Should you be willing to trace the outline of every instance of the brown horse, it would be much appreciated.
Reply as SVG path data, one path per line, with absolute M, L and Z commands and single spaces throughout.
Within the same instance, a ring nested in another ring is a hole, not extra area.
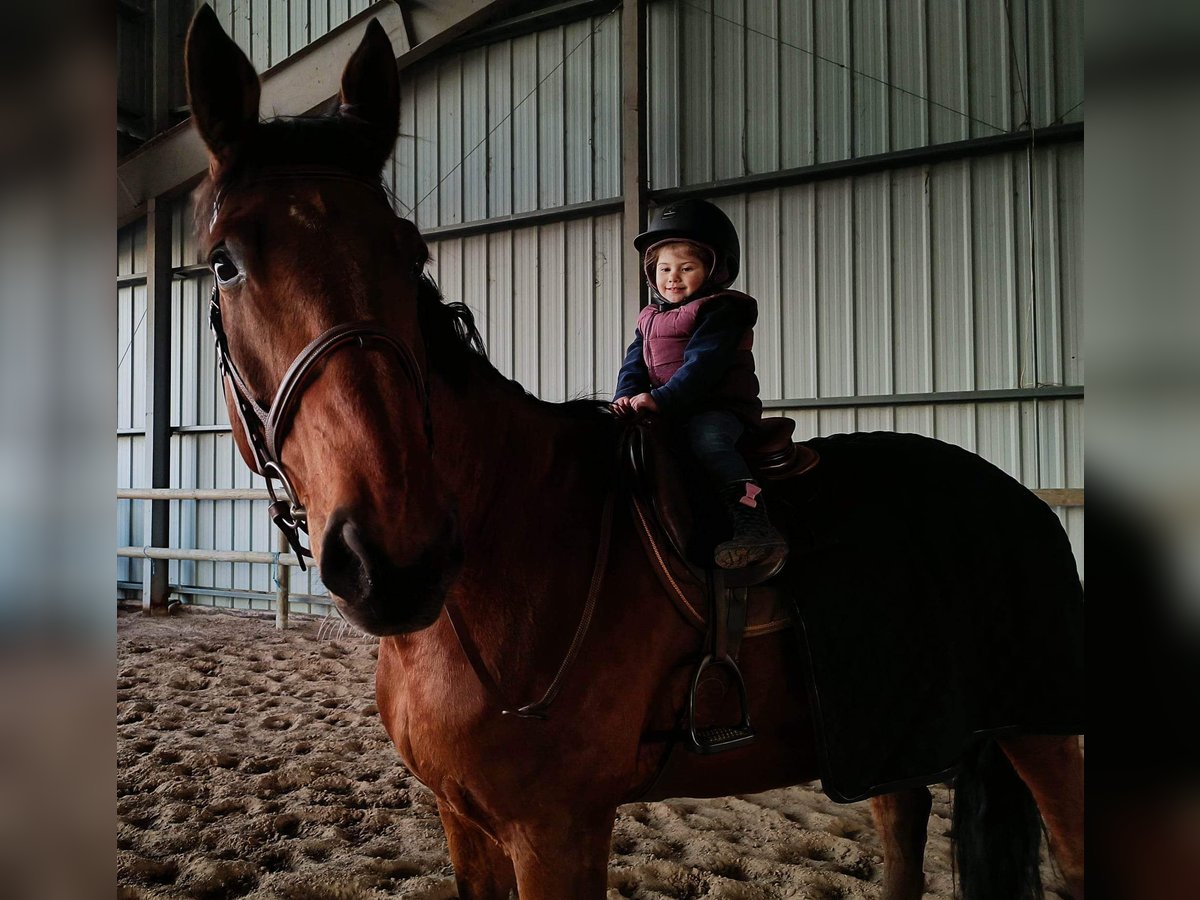
M 698 637 L 666 600 L 625 503 L 614 501 L 613 457 L 621 428 L 598 402 L 550 404 L 531 397 L 488 364 L 465 306 L 443 303 L 423 271 L 428 251 L 415 226 L 395 216 L 380 188 L 380 170 L 398 135 L 398 78 L 390 43 L 374 22 L 344 71 L 336 116 L 259 122 L 259 81 L 250 63 L 204 6 L 194 20 L 186 46 L 193 120 L 210 153 L 210 172 L 197 192 L 197 231 L 216 280 L 213 309 L 234 436 L 248 466 L 283 478 L 290 497 L 272 510 L 297 542 L 299 526 L 309 531 L 324 580 L 344 617 L 381 638 L 376 687 L 380 715 L 406 766 L 436 795 L 461 898 L 599 898 L 605 896 L 612 827 L 618 804 L 646 794 L 668 747 L 644 736 L 673 726 Z M 759 738 L 751 745 L 717 756 L 682 755 L 668 787 L 674 795 L 721 796 L 811 781 L 821 776 L 809 702 L 795 665 L 796 637 L 786 630 L 757 640 L 743 662 Z M 1082 898 L 1082 764 L 1075 738 L 1029 735 L 1002 739 L 1003 752 L 1036 800 L 1070 890 Z M 871 799 L 883 840 L 888 900 L 920 897 L 930 793 L 920 785 Z M 516 706 L 542 697 L 591 600 L 595 615 L 547 719 L 502 715 L 495 694 Z M 976 864 L 1011 839 L 1000 827 L 963 859 L 963 889 L 971 895 Z M 443 609 L 455 608 L 476 655 L 474 666 Z M 591 590 L 600 544 L 608 549 Z

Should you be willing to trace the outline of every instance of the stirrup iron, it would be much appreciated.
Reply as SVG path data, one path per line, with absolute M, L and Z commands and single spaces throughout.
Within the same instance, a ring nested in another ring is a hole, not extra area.
M 729 656 L 718 657 L 711 653 L 705 656 L 698 665 L 691 682 L 688 701 L 688 750 L 703 755 L 712 755 L 751 743 L 756 737 L 750 722 L 747 692 L 743 678 L 734 659 Z M 697 723 L 697 691 L 704 672 L 714 666 L 725 667 L 738 690 L 741 714 L 739 723 L 735 725 L 719 725 L 700 728 Z

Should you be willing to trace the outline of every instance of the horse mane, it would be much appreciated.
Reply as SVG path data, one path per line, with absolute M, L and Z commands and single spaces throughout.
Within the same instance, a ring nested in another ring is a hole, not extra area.
M 462 302 L 445 301 L 434 279 L 427 273 L 421 273 L 417 291 L 419 320 L 431 366 L 453 385 L 460 386 L 472 375 L 510 388 L 513 392 L 526 397 L 559 416 L 593 419 L 609 418 L 608 403 L 602 400 L 583 398 L 557 403 L 542 400 L 529 392 L 524 386 L 500 372 L 489 359 L 484 342 L 470 308 Z

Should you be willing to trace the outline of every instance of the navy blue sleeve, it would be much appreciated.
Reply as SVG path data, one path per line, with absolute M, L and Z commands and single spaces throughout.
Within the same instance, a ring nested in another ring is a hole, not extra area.
M 700 312 L 696 329 L 685 349 L 683 364 L 666 384 L 650 392 L 662 411 L 675 415 L 688 414 L 708 397 L 734 363 L 738 347 L 746 331 L 754 326 L 757 319 L 757 306 L 752 302 L 729 298 L 710 301 Z
M 643 356 L 643 337 L 639 329 L 635 329 L 635 336 L 627 350 L 617 380 L 617 385 L 613 397 L 614 401 L 623 397 L 636 395 L 650 390 L 650 384 L 648 372 Z

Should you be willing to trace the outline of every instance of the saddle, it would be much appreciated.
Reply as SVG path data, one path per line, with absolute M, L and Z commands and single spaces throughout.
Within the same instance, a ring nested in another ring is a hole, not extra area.
M 630 492 L 640 538 L 661 584 L 684 619 L 704 635 L 704 650 L 692 680 L 688 700 L 688 745 L 695 753 L 710 754 L 739 747 L 753 740 L 744 685 L 736 660 L 743 641 L 792 627 L 790 600 L 781 587 L 771 581 L 784 564 L 768 563 L 736 570 L 723 570 L 712 565 L 712 540 L 696 539 L 698 530 L 693 514 L 695 497 L 689 495 L 687 480 L 680 475 L 680 454 L 661 424 L 650 418 L 634 425 L 628 432 Z M 785 505 L 773 502 L 772 484 L 809 474 L 819 463 L 818 453 L 791 440 L 795 422 L 782 417 L 765 419 L 738 444 L 740 449 L 764 490 L 764 497 L 773 525 L 789 538 L 798 524 L 782 512 Z M 740 694 L 742 714 L 740 724 L 703 727 L 696 722 L 696 690 L 705 671 L 722 668 Z

